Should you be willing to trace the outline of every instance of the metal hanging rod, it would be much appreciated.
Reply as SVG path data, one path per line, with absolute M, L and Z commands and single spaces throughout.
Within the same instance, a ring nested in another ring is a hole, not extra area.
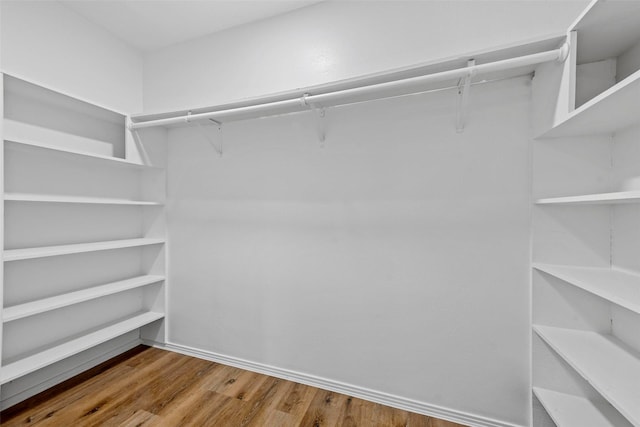
M 404 94 L 425 92 L 425 84 L 467 77 L 471 77 L 485 73 L 501 71 L 555 61 L 563 62 L 569 54 L 569 45 L 565 42 L 560 48 L 548 51 L 476 65 L 404 79 L 318 94 L 305 94 L 301 97 L 234 108 L 203 113 L 185 115 L 161 119 L 130 123 L 129 128 L 133 130 L 150 127 L 189 123 L 201 120 L 214 120 L 218 122 L 223 122 L 236 116 L 264 117 L 285 112 L 295 112 L 314 106 L 321 107 L 327 105 L 335 106 L 353 103 L 355 99 L 380 99 L 398 96 L 398 91 Z

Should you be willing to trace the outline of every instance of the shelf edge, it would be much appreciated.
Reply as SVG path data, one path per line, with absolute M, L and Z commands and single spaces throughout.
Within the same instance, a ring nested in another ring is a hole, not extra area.
M 2 311 L 2 322 L 7 323 L 13 321 L 84 302 L 119 293 L 156 284 L 164 280 L 165 276 L 155 275 L 147 275 L 96 286 L 90 288 L 25 303 L 6 307 Z

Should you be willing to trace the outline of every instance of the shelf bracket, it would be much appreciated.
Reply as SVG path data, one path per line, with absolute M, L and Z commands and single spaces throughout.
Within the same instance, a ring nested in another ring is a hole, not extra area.
M 197 128 L 203 136 L 210 144 L 218 154 L 221 158 L 223 155 L 224 143 L 222 129 L 222 123 L 210 118 L 209 120 L 217 126 L 217 132 L 218 146 L 215 141 L 206 131 L 204 126 L 199 122 L 194 122 L 198 125 Z M 186 119 L 186 122 L 189 123 L 189 116 L 192 114 L 189 112 Z
M 565 62 L 568 57 L 570 53 L 571 49 L 571 46 L 568 40 L 561 46 L 559 53 L 558 59 L 558 62 Z M 574 37 L 575 39 L 575 31 L 572 31 L 570 37 Z
M 326 126 L 325 117 L 326 113 L 324 107 L 318 107 L 314 104 L 307 101 L 308 93 L 306 93 L 301 97 L 300 101 L 303 106 L 309 107 L 313 114 L 316 124 L 316 130 L 318 139 L 323 147 L 326 137 Z
M 466 66 L 470 68 L 468 73 L 465 77 L 461 78 L 457 85 L 458 91 L 457 116 L 456 117 L 456 129 L 457 133 L 462 133 L 465 127 L 467 116 L 470 90 L 471 86 L 471 81 L 475 73 L 474 71 L 475 59 L 469 59 Z

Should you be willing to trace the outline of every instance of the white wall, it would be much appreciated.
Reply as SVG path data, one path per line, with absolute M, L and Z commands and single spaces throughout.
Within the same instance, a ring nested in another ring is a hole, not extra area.
M 485 49 L 552 33 L 563 33 L 589 1 L 478 1 L 401 1 L 327 1 L 280 16 L 225 31 L 149 54 L 145 57 L 144 80 L 144 112 L 194 108 L 302 87 Z
M 135 50 L 58 2 L 52 1 L 0 1 L 1 9 L 2 71 L 122 113 L 136 113 L 142 110 L 142 56 Z
M 328 137 L 324 149 L 317 141 L 309 114 L 233 123 L 224 127 L 225 154 L 220 158 L 195 128 L 178 128 L 169 132 L 169 218 L 170 246 L 169 340 L 175 343 L 413 399 L 426 406 L 436 405 L 525 426 L 529 402 L 529 167 L 528 162 L 529 82 L 524 78 L 474 89 L 470 122 L 464 134 L 455 133 L 455 94 L 448 92 L 332 109 L 327 112 Z

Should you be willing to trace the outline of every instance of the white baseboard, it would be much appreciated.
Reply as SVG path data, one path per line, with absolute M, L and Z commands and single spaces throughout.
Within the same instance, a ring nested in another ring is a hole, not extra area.
M 139 338 L 136 338 L 97 356 L 81 363 L 73 368 L 54 375 L 51 377 L 32 386 L 23 389 L 3 399 L 0 403 L 0 410 L 4 410 L 64 381 L 71 378 L 108 360 L 137 346 L 143 343 Z
M 328 379 L 245 360 L 172 343 L 160 343 L 143 340 L 143 344 L 166 350 L 255 372 L 343 394 L 392 407 L 474 427 L 523 427 L 518 425 L 458 411 L 386 393 Z

